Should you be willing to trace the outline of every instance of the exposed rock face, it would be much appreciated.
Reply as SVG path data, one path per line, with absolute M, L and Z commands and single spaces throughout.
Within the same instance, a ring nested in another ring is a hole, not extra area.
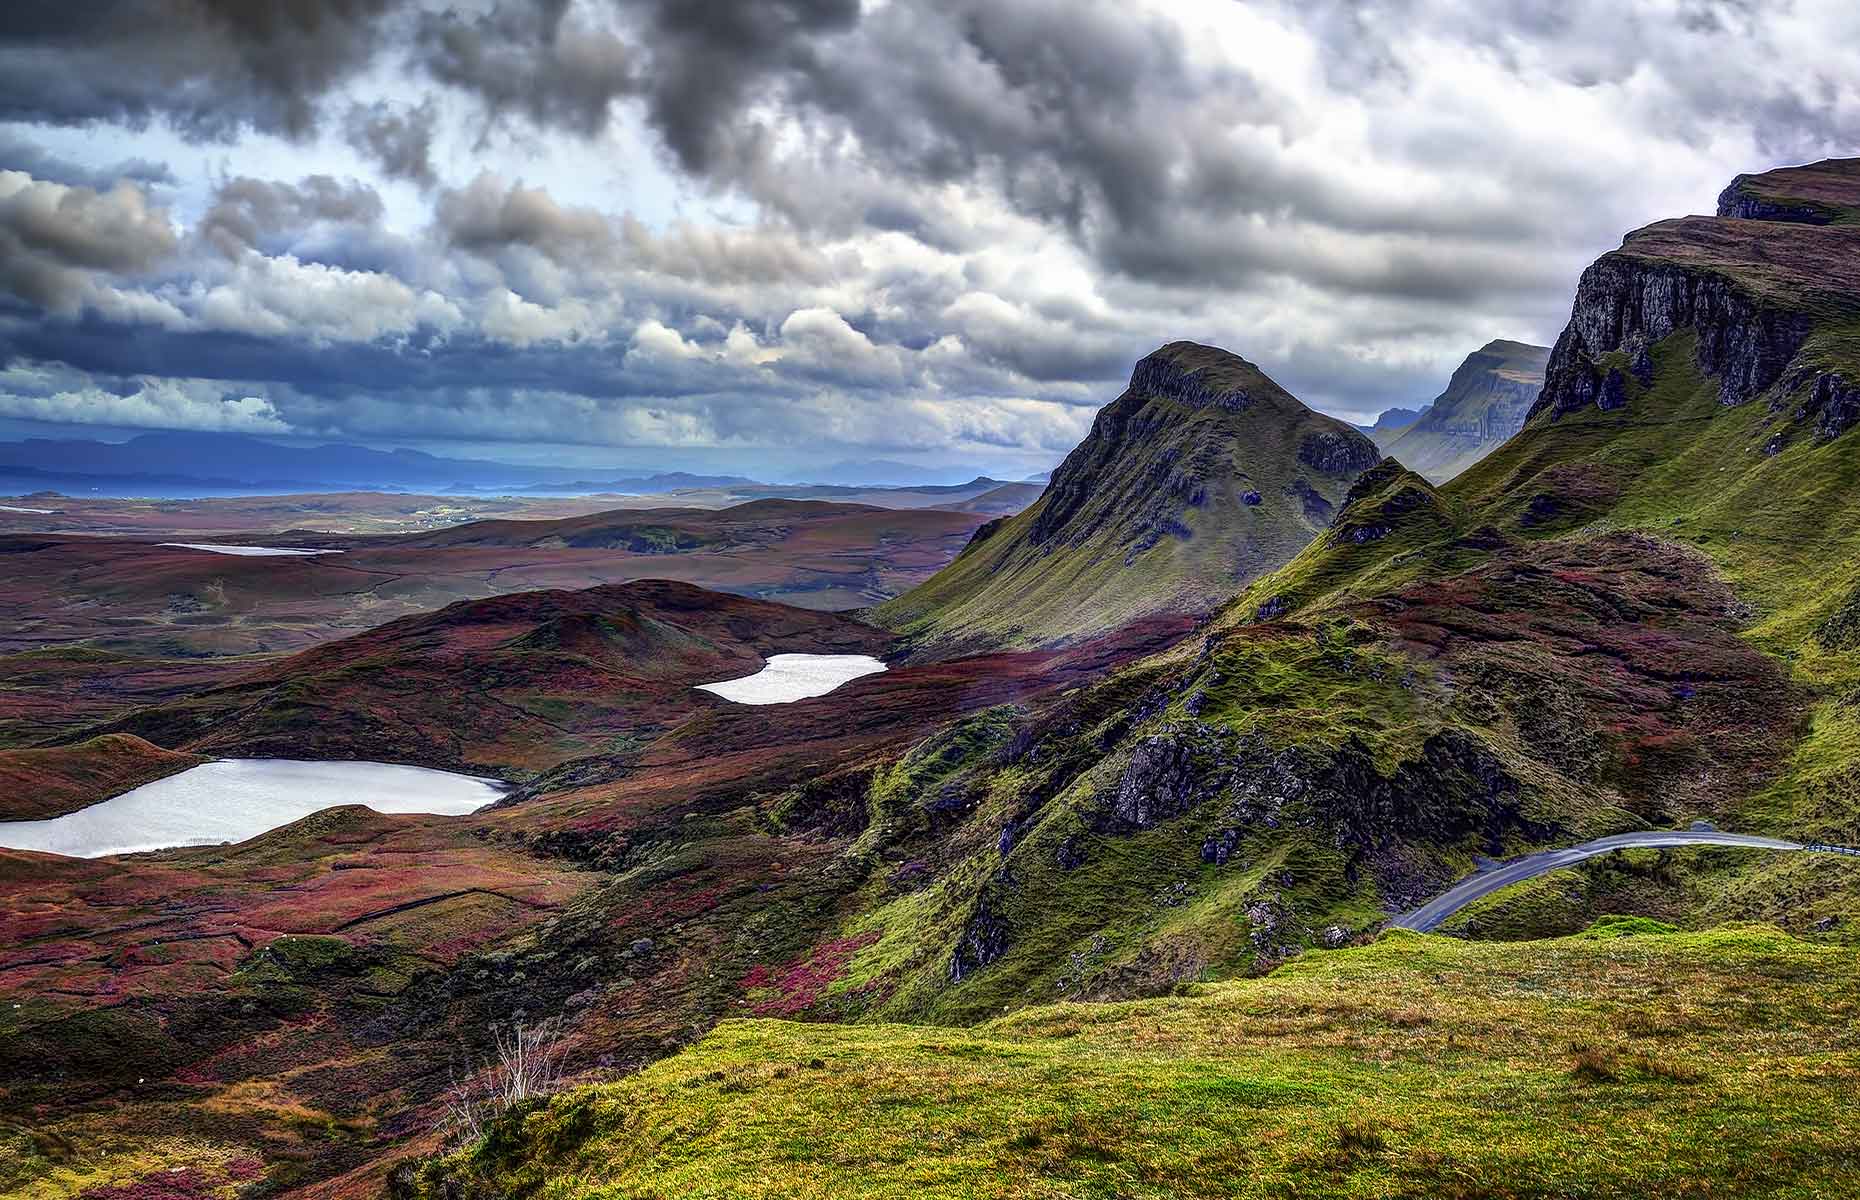
M 1445 390 L 1419 419 L 1391 439 L 1384 439 L 1387 453 L 1434 482 L 1443 482 L 1470 466 L 1517 432 L 1542 389 L 1549 348 L 1497 339 L 1467 357 L 1455 371 Z
M 1193 347 L 1193 343 L 1173 343 L 1139 361 L 1133 370 L 1128 391 L 1133 393 L 1175 400 L 1191 407 L 1218 407 L 1231 412 L 1244 411 L 1253 401 L 1252 393 L 1258 385 L 1227 372 L 1209 372 L 1205 370 L 1205 356 L 1188 354 L 1189 348 L 1206 351 L 1206 347 Z
M 1347 432 L 1323 432 L 1306 435 L 1300 442 L 1297 459 L 1315 470 L 1331 474 L 1356 474 L 1373 466 L 1381 459 L 1381 454 L 1372 441 L 1359 436 L 1353 437 Z
M 1834 161 L 1737 178 L 1719 198 L 1718 215 L 1659 222 L 1629 235 L 1621 249 L 1602 257 L 1583 274 L 1569 323 L 1552 353 L 1542 394 L 1530 416 L 1552 419 L 1592 406 L 1605 410 L 1625 404 L 1630 377 L 1644 386 L 1653 381 L 1649 347 L 1684 329 L 1696 333 L 1696 367 L 1717 382 L 1720 402 L 1730 407 L 1763 397 L 1821 440 L 1837 437 L 1860 420 L 1860 385 L 1809 343 L 1819 329 L 1860 312 L 1860 229 L 1848 222 L 1860 213 L 1860 160 Z M 1788 440 L 1780 433 L 1770 452 Z
M 951 983 L 959 983 L 1000 958 L 1009 949 L 1010 939 L 1008 927 L 996 909 L 992 898 L 986 892 L 977 902 L 952 954 L 949 970 Z
M 1856 214 L 1860 201 L 1855 192 L 1851 160 L 1827 160 L 1819 163 L 1738 176 L 1717 198 L 1717 216 L 1728 218 L 1786 222 L 1824 226 Z
M 1502 854 L 1505 834 L 1521 832 L 1534 841 L 1547 840 L 1556 831 L 1531 821 L 1523 814 L 1521 786 L 1490 751 L 1471 736 L 1451 729 L 1428 738 L 1419 757 L 1401 765 L 1392 775 L 1381 776 L 1364 748 L 1346 745 L 1314 785 L 1315 806 L 1336 831 L 1339 845 L 1362 857 L 1400 840 L 1449 845 L 1473 834 L 1480 837 L 1488 854 Z
M 1815 435 L 1823 440 L 1831 440 L 1860 422 L 1860 387 L 1833 370 L 1816 372 L 1811 369 L 1803 372 L 1807 394 L 1798 415 L 1803 418 L 1813 417 Z M 1786 381 L 1785 387 L 1792 391 L 1805 385 L 1799 381 L 1793 385 Z
M 1169 729 L 1140 743 L 1107 806 L 1092 818 L 1092 827 L 1099 832 L 1125 833 L 1148 829 L 1187 812 L 1223 788 L 1232 772 L 1217 735 L 1202 726 Z
M 1559 415 L 1591 405 L 1618 406 L 1624 379 L 1620 367 L 1602 369 L 1595 360 L 1621 349 L 1642 356 L 1648 346 L 1688 326 L 1699 331 L 1698 366 L 1720 381 L 1720 403 L 1738 405 L 1774 386 L 1814 326 L 1808 314 L 1766 308 L 1727 278 L 1686 267 L 1627 256 L 1618 252 L 1593 263 L 1580 280 L 1571 320 L 1552 351 L 1543 393 L 1530 415 L 1546 411 Z
M 1725 218 L 1782 221 L 1821 225 L 1832 223 L 1833 215 L 1810 204 L 1781 202 L 1742 191 L 1741 186 L 1751 177 L 1741 176 L 1720 193 L 1717 203 L 1717 215 Z

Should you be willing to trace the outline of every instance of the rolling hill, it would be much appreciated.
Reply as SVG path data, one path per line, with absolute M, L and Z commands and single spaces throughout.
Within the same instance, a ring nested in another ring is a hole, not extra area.
M 272 662 L 226 684 L 172 703 L 140 709 L 104 728 L 198 755 L 377 760 L 518 776 L 598 751 L 625 754 L 684 718 L 720 703 L 693 685 L 753 674 L 768 655 L 787 652 L 878 653 L 889 645 L 887 634 L 847 618 L 719 593 L 672 581 L 650 580 L 574 591 L 530 592 L 458 603 Z
M 74 811 L 203 762 L 202 757 L 169 751 L 129 735 L 104 735 L 71 746 L 0 751 L 0 821 L 45 819 Z

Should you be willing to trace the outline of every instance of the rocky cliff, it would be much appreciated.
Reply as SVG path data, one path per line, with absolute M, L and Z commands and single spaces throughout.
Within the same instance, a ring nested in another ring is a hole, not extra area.
M 1519 430 L 1542 388 L 1549 348 L 1496 339 L 1468 356 L 1452 376 L 1446 389 L 1415 422 L 1392 438 L 1382 439 L 1388 453 L 1410 468 L 1440 483 L 1468 468 Z
M 1718 215 L 1663 221 L 1629 234 L 1620 249 L 1597 260 L 1580 281 L 1570 321 L 1550 357 L 1543 392 L 1530 417 L 1551 420 L 1589 407 L 1608 411 L 1624 406 L 1632 383 L 1646 389 L 1655 381 L 1651 349 L 1683 330 L 1692 336 L 1691 363 L 1716 384 L 1719 403 L 1729 408 L 1762 398 L 1779 417 L 1767 448 L 1772 454 L 1798 434 L 1829 441 L 1860 420 L 1860 370 L 1849 330 L 1860 309 L 1860 160 L 1832 160 L 1807 167 L 1739 177 L 1720 197 Z

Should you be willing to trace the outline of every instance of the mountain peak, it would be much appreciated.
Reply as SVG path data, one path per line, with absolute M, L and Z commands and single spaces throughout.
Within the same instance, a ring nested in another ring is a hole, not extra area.
M 1426 413 L 1386 443 L 1389 454 L 1435 483 L 1444 482 L 1479 460 L 1521 428 L 1542 387 L 1550 348 L 1497 338 L 1469 355 L 1453 373 L 1445 391 L 1433 401 Z
M 1101 633 L 1147 617 L 1203 614 L 1228 599 L 1254 577 L 1283 563 L 1326 526 L 1353 479 L 1381 458 L 1371 439 L 1341 422 L 1310 410 L 1246 359 L 1216 347 L 1178 340 L 1158 349 L 1135 364 L 1127 390 L 1098 413 L 1091 431 L 1055 471 L 1044 495 L 1019 516 L 986 527 L 954 563 L 916 590 L 880 608 L 878 617 L 927 644 L 964 649 L 1007 644 L 1050 644 Z
M 1140 360 L 1133 369 L 1127 394 L 1170 399 L 1195 407 L 1213 405 L 1237 411 L 1259 401 L 1303 406 L 1249 360 L 1220 348 L 1184 340 L 1168 343 Z

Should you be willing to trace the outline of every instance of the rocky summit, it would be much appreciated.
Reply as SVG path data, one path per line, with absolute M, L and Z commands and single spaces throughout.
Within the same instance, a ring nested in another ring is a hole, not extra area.
M 1467 357 L 1453 375 L 1446 389 L 1420 416 L 1393 435 L 1380 439 L 1388 454 L 1435 482 L 1444 482 L 1484 457 L 1518 431 L 1541 391 L 1550 348 L 1497 339 Z
M 984 526 L 957 560 L 925 584 L 875 610 L 877 619 L 909 639 L 919 654 L 1004 646 L 1053 644 L 1088 637 L 1147 617 L 1207 613 L 1250 581 L 1286 561 L 1329 524 L 1352 482 L 1381 457 L 1373 442 L 1360 431 L 1309 409 L 1248 361 L 1219 348 L 1176 341 L 1137 362 L 1126 391 L 1100 411 L 1088 436 L 1056 470 L 1043 497 L 1018 516 Z

